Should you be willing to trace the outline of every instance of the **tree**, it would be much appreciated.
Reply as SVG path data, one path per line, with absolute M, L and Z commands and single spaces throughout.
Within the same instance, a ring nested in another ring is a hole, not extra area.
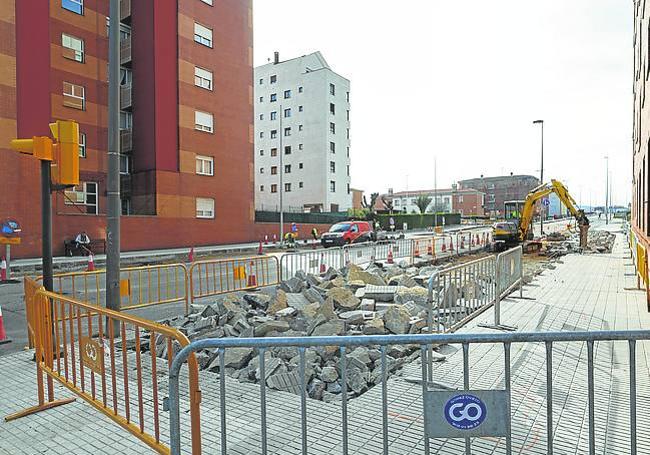
M 420 214 L 424 214 L 427 208 L 431 202 L 432 198 L 428 196 L 424 195 L 419 195 L 416 200 L 415 204 L 418 208 L 420 210 Z
M 391 215 L 393 212 L 393 201 L 386 198 L 383 196 L 381 196 L 381 199 L 384 205 Z
M 376 201 L 379 196 L 379 193 L 371 193 L 370 199 L 370 203 L 368 203 L 365 195 L 363 196 L 362 207 L 368 209 L 372 212 L 376 211 L 375 210 L 375 205 Z

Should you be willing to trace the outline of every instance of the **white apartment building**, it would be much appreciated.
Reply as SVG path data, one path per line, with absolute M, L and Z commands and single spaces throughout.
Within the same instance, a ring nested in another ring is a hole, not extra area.
M 280 61 L 276 51 L 273 62 L 254 68 L 255 140 L 255 205 L 257 210 L 279 211 L 281 189 L 284 211 L 322 211 L 327 212 L 346 211 L 353 206 L 350 185 L 350 81 L 332 71 L 320 52 L 314 53 L 286 61 Z
M 432 213 L 437 205 L 437 212 L 452 213 L 452 203 L 453 189 L 440 189 L 438 190 L 422 190 L 395 192 L 392 196 L 393 208 L 396 212 L 411 213 L 421 213 L 416 203 L 418 197 L 423 195 L 430 198 L 430 202 L 425 212 Z

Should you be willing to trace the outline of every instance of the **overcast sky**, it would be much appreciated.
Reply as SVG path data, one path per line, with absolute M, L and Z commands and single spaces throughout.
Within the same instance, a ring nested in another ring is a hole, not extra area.
M 605 154 L 610 157 L 614 203 L 628 203 L 631 189 L 632 81 L 633 6 L 631 0 L 391 0 L 254 0 L 255 30 L 255 65 L 265 64 L 277 49 L 283 60 L 320 50 L 334 71 L 351 80 L 351 162 L 352 186 L 367 192 L 433 188 L 435 158 L 437 162 L 438 187 L 448 187 L 459 179 L 515 173 L 540 175 L 540 131 L 531 121 L 545 119 L 545 180 L 556 178 L 565 182 L 578 202 L 603 204 L 605 191 Z

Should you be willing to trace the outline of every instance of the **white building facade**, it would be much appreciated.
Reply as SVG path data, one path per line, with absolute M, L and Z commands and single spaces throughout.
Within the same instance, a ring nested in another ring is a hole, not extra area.
M 332 71 L 319 51 L 308 55 L 281 62 L 277 53 L 273 62 L 254 69 L 255 141 L 255 205 L 257 210 L 279 211 L 281 190 L 284 211 L 300 211 L 333 212 L 346 211 L 353 206 L 350 185 L 350 81 Z
M 424 190 L 397 192 L 392 194 L 393 208 L 396 212 L 409 213 L 420 213 L 417 203 L 418 197 L 425 196 L 430 198 L 430 202 L 426 209 L 425 213 L 434 213 L 434 206 L 437 212 L 451 213 L 453 210 L 453 189 L 440 189 L 438 190 Z

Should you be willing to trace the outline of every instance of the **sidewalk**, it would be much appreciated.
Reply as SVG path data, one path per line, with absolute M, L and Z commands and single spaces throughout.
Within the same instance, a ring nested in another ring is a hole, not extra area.
M 645 293 L 627 289 L 636 285 L 624 237 L 619 235 L 612 255 L 569 255 L 553 270 L 548 270 L 525 289 L 526 300 L 506 299 L 502 304 L 502 322 L 524 331 L 600 330 L 650 328 L 650 315 L 646 310 Z M 73 403 L 9 423 L 0 422 L 0 453 L 112 453 L 129 454 L 152 453 L 149 449 L 83 401 Z M 542 343 L 512 346 L 513 453 L 546 454 L 545 350 Z M 627 343 L 596 343 L 595 353 L 597 454 L 629 454 Z M 554 393 L 555 453 L 587 453 L 587 386 L 586 347 L 582 344 L 564 344 L 554 347 Z M 391 454 L 423 453 L 421 387 L 405 378 L 420 378 L 420 365 L 416 361 L 404 368 L 404 375 L 388 381 L 389 436 Z M 228 379 L 226 384 L 229 454 L 261 454 L 259 423 L 259 386 Z M 270 390 L 267 394 L 269 454 L 300 454 L 299 396 Z M 381 453 L 381 387 L 376 387 L 349 403 L 350 454 L 371 454 Z M 31 353 L 21 352 L 0 358 L 0 371 L 7 372 L 0 379 L 0 415 L 15 412 L 35 403 L 35 379 Z M 310 454 L 341 454 L 340 404 L 308 400 L 308 445 Z M 470 351 L 471 388 L 501 388 L 503 379 L 501 346 L 476 345 Z M 202 372 L 201 376 L 203 445 L 206 453 L 219 453 L 219 383 L 216 374 Z M 637 418 L 640 423 L 650 419 L 650 343 L 638 342 L 637 347 Z M 462 386 L 462 350 L 449 346 L 447 362 L 435 364 L 434 381 L 454 388 Z M 474 439 L 473 453 L 505 453 L 505 442 L 492 438 Z M 431 440 L 431 453 L 450 454 L 463 453 L 463 440 Z M 638 431 L 639 453 L 650 453 L 650 433 Z M 460 332 L 485 332 L 476 325 L 493 317 L 489 310 Z M 168 414 L 161 411 L 161 440 L 168 440 Z M 61 398 L 73 395 L 57 386 L 56 397 Z

